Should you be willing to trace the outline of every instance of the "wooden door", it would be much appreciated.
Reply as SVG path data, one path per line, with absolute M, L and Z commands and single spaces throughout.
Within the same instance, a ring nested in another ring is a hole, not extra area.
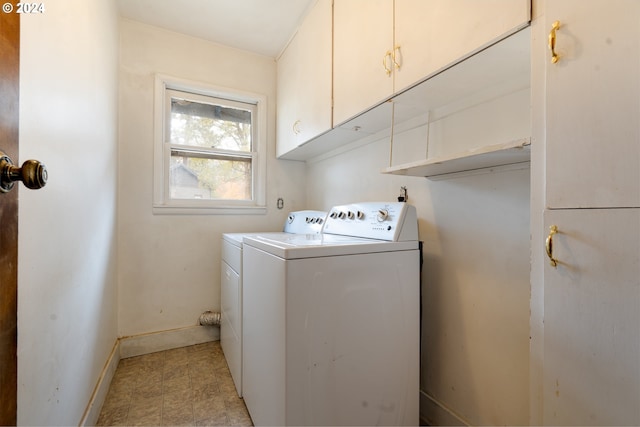
M 553 65 L 548 57 L 546 68 L 546 202 L 548 208 L 639 207 L 640 201 L 640 97 L 640 2 L 636 0 L 592 0 L 587 3 L 582 0 L 555 0 L 546 2 L 545 25 L 550 30 L 554 21 L 561 22 L 556 34 L 556 49 L 560 60 Z
M 0 425 L 16 425 L 17 397 L 17 248 L 18 226 L 18 190 L 0 194 Z M 18 109 L 19 87 L 19 14 L 0 12 L 0 149 L 13 159 L 18 159 Z
M 545 226 L 557 225 L 559 231 L 553 238 L 553 257 L 559 261 L 557 267 L 553 267 L 547 261 L 544 272 L 544 332 L 543 425 L 640 425 L 640 209 L 576 209 L 572 210 L 550 210 L 545 213 Z

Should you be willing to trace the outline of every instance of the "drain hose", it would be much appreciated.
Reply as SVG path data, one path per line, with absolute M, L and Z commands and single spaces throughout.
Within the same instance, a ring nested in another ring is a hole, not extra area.
M 205 311 L 199 318 L 199 324 L 205 326 L 213 326 L 220 325 L 221 318 L 221 314 L 219 312 Z

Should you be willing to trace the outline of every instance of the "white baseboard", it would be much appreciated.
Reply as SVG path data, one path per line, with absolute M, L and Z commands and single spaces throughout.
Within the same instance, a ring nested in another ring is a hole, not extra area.
M 420 393 L 420 420 L 425 422 L 429 425 L 450 426 L 469 426 L 470 424 L 465 421 L 439 402 L 421 390 Z
M 92 426 L 96 425 L 102 407 L 106 398 L 112 380 L 120 359 L 120 341 L 116 340 L 108 359 L 99 378 L 79 425 L 80 426 Z
M 217 341 L 220 337 L 219 327 L 215 326 L 201 326 L 197 325 L 188 327 L 120 338 L 120 358 L 126 358 L 161 351 L 203 343 L 211 341 Z

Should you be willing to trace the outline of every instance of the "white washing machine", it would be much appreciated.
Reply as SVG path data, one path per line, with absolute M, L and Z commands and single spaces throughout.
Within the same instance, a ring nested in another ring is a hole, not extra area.
M 222 235 L 221 276 L 221 311 L 220 334 L 221 346 L 231 373 L 238 395 L 242 398 L 242 305 L 243 285 L 242 259 L 243 237 L 255 235 L 276 235 L 286 233 L 316 234 L 320 232 L 328 212 L 309 210 L 303 210 L 289 213 L 282 232 L 246 233 L 226 233 Z
M 420 255 L 416 212 L 414 207 L 404 203 L 360 203 L 335 207 L 330 211 L 320 235 L 258 236 L 244 238 L 243 393 L 245 403 L 255 425 L 419 425 L 419 317 Z

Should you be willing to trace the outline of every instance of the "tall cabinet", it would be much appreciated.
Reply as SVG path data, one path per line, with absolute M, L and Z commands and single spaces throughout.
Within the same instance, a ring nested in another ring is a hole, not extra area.
M 545 265 L 541 268 L 543 279 L 531 293 L 543 295 L 539 314 L 542 339 L 532 351 L 542 356 L 542 371 L 540 408 L 542 425 L 640 425 L 640 47 L 640 3 L 636 0 L 591 0 L 587 8 L 582 0 L 540 1 L 544 11 L 539 23 L 549 31 L 549 42 L 558 56 L 558 62 L 551 62 L 552 52 L 534 62 L 543 66 L 543 144 L 540 158 L 544 161 L 544 182 L 540 182 L 543 206 L 532 204 L 532 215 L 544 214 L 540 239 L 546 239 L 546 254 L 537 259 Z

